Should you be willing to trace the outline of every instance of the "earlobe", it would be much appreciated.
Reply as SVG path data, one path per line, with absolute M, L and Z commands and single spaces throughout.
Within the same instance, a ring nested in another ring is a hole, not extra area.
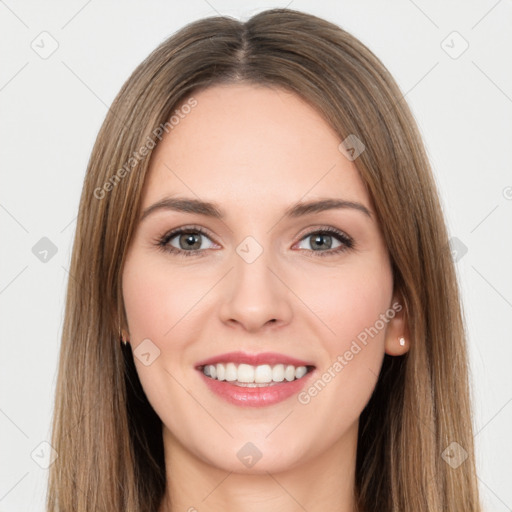
M 400 335 L 393 334 L 389 333 L 386 333 L 385 346 L 385 352 L 389 355 L 395 356 L 404 355 L 409 350 L 410 346 L 410 341 L 407 335 L 404 333 Z
M 113 321 L 116 326 L 117 330 L 117 337 L 125 346 L 130 340 L 130 334 L 127 328 L 123 327 L 127 324 L 123 321 L 121 321 L 121 314 L 114 309 L 112 313 Z
M 119 341 L 123 343 L 125 346 L 129 341 L 129 335 L 128 331 L 121 327 L 121 325 L 118 321 L 118 335 Z
M 407 326 L 405 310 L 403 306 L 403 301 L 399 301 L 402 306 L 401 308 L 390 321 L 386 331 L 385 342 L 385 353 L 392 356 L 398 356 L 406 354 L 410 347 L 410 338 Z
M 120 332 L 120 341 L 121 341 L 126 345 L 129 341 L 129 336 L 124 329 L 121 329 Z
M 396 356 L 403 355 L 408 351 L 410 347 L 410 343 L 408 339 L 404 336 L 400 336 L 398 337 L 391 338 L 386 337 L 385 348 L 385 352 L 389 355 Z

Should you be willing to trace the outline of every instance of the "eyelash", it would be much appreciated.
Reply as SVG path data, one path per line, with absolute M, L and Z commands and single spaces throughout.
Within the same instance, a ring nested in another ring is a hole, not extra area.
M 155 244 L 159 250 L 179 256 L 189 257 L 190 256 L 197 256 L 201 257 L 206 255 L 206 250 L 197 250 L 185 251 L 168 245 L 169 241 L 181 234 L 200 234 L 211 239 L 211 237 L 201 228 L 197 226 L 185 226 L 171 231 L 156 239 Z M 324 251 L 305 250 L 312 253 L 313 257 L 323 257 L 335 255 L 354 248 L 354 243 L 353 239 L 337 229 L 330 227 L 324 227 L 305 234 L 300 241 L 313 235 L 320 234 L 325 234 L 332 235 L 344 244 L 337 248 Z

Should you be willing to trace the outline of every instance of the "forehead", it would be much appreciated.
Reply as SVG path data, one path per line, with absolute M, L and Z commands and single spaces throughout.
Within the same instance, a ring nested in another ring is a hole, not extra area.
M 355 165 L 339 151 L 340 138 L 316 109 L 297 95 L 283 89 L 251 85 L 228 84 L 211 87 L 192 95 L 197 103 L 192 109 L 178 110 L 179 122 L 163 138 L 153 152 L 143 199 L 143 207 L 166 196 L 177 194 L 195 195 L 205 200 L 221 200 L 234 205 L 259 208 L 267 203 L 288 205 L 301 199 L 328 196 L 364 202 L 370 210 L 370 200 Z

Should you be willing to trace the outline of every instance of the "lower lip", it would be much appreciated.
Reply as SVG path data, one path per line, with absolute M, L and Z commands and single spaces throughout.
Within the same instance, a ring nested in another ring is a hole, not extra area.
M 301 378 L 291 381 L 284 381 L 271 386 L 259 387 L 244 387 L 238 386 L 227 381 L 219 381 L 206 376 L 200 369 L 199 371 L 202 377 L 209 389 L 228 402 L 243 407 L 262 407 L 272 405 L 283 401 L 300 392 L 305 386 L 311 377 L 315 370 L 314 369 Z

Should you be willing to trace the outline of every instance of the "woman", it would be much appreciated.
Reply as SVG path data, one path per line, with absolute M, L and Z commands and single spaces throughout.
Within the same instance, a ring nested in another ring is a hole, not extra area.
M 479 511 L 471 426 L 465 337 L 458 289 L 438 194 L 416 125 L 399 89 L 380 61 L 359 40 L 325 20 L 287 8 L 260 12 L 245 23 L 224 16 L 193 22 L 160 45 L 133 73 L 116 98 L 99 133 L 86 174 L 71 265 L 57 389 L 53 444 L 59 455 L 50 473 L 48 510 L 170 511 L 187 510 Z

